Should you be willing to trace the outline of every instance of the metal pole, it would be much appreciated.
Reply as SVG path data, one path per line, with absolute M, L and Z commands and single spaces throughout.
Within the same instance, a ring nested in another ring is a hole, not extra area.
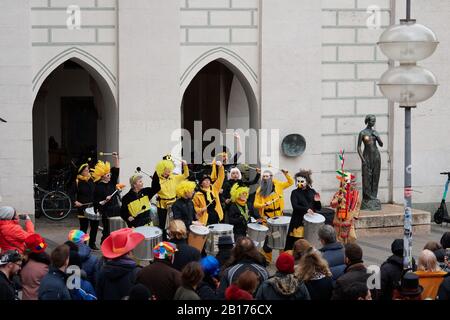
M 405 215 L 404 216 L 404 252 L 403 261 L 405 269 L 412 269 L 412 187 L 411 189 L 412 184 L 411 173 L 412 173 L 411 154 L 411 107 L 405 107 L 405 161 L 404 184 Z
M 411 0 L 407 0 L 406 5 L 406 21 L 410 21 L 411 19 Z

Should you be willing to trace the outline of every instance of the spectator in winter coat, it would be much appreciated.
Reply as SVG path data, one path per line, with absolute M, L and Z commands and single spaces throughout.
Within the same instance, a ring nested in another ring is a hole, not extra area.
M 176 291 L 181 284 L 181 274 L 179 271 L 172 267 L 176 250 L 176 245 L 169 242 L 159 242 L 153 249 L 154 262 L 151 264 L 143 268 L 137 275 L 137 282 L 145 285 L 150 291 L 156 300 L 173 300 Z
M 343 300 L 372 300 L 371 293 L 366 284 L 359 282 L 354 282 L 349 285 L 343 292 Z
M 347 266 L 343 275 L 339 277 L 336 281 L 332 296 L 332 300 L 343 300 L 345 297 L 344 292 L 351 284 L 355 282 L 359 282 L 367 284 L 367 280 L 369 276 L 363 262 L 363 254 L 362 250 L 360 246 L 354 243 L 350 243 L 345 246 L 345 261 Z
M 231 258 L 231 253 L 234 246 L 234 241 L 231 236 L 220 236 L 218 242 L 218 252 L 216 256 L 216 257 L 219 262 L 220 267 L 223 268 L 227 265 Z
M 250 270 L 242 272 L 235 284 L 233 284 L 226 289 L 225 294 L 225 300 L 254 300 L 253 295 L 258 287 L 259 283 L 258 275 Z
M 18 300 L 18 296 L 17 291 L 12 280 L 11 281 L 12 277 L 18 274 L 21 268 L 22 260 L 21 256 L 17 250 L 10 250 L 3 253 L 0 257 L 0 301 L 9 301 Z
M 20 215 L 20 218 L 26 220 L 25 225 L 25 231 L 19 223 L 19 215 L 14 208 L 6 206 L 4 207 L 0 207 L 0 252 L 5 252 L 9 250 L 18 250 L 20 254 L 24 254 L 25 244 L 25 239 L 30 235 L 34 233 L 34 226 L 29 216 L 27 215 Z
M 38 290 L 38 296 L 39 300 L 71 300 L 71 296 L 68 289 L 66 284 L 67 280 L 66 270 L 69 264 L 70 248 L 66 245 L 60 245 L 53 250 L 51 254 L 51 264 L 48 273 L 42 280 L 40 286 Z
M 219 278 L 220 268 L 219 261 L 215 257 L 211 256 L 206 256 L 200 260 L 200 262 L 204 275 L 202 280 L 197 287 L 196 291 L 199 296 L 201 300 L 218 300 L 219 298 L 217 291 L 219 284 Z
M 222 274 L 220 284 L 218 291 L 221 299 L 225 298 L 225 292 L 226 288 L 236 281 L 239 278 L 240 274 L 247 270 L 250 270 L 254 272 L 258 275 L 260 283 L 268 279 L 269 275 L 265 263 L 265 258 L 258 250 L 251 239 L 247 237 L 240 237 L 236 243 L 236 245 L 232 250 L 232 255 Z
M 82 231 L 78 230 L 71 230 L 68 236 L 68 240 L 72 242 L 78 246 L 78 254 L 81 261 L 81 269 L 85 272 L 87 276 L 87 280 L 95 287 L 96 276 L 97 272 L 98 258 L 92 254 L 92 250 L 86 243 L 90 238 L 90 236 Z
M 307 288 L 303 281 L 297 278 L 294 273 L 294 260 L 293 256 L 286 253 L 281 253 L 276 262 L 277 273 L 274 276 L 264 281 L 259 287 L 255 295 L 256 300 L 310 300 L 310 296 Z
M 388 258 L 381 266 L 380 272 L 381 278 L 381 288 L 379 294 L 379 298 L 382 300 L 392 300 L 393 291 L 400 283 L 402 276 L 404 272 L 403 261 L 403 239 L 395 239 L 391 245 L 391 251 L 393 255 Z M 413 260 L 413 265 L 415 269 L 415 264 Z
M 333 287 L 332 275 L 327 262 L 322 257 L 320 253 L 311 247 L 302 257 L 299 263 L 296 275 L 298 279 L 304 282 L 307 288 L 312 300 L 330 300 L 332 295 Z
M 422 293 L 422 300 L 429 299 L 435 300 L 440 286 L 443 281 L 444 281 L 444 277 L 447 276 L 447 272 L 442 271 L 433 252 L 429 250 L 423 250 L 419 256 L 418 265 L 417 271 L 415 272 L 419 277 L 419 283 L 424 289 Z
M 169 225 L 168 234 L 170 241 L 176 245 L 177 250 L 175 254 L 174 259 L 172 266 L 180 272 L 188 263 L 193 261 L 197 262 L 200 261 L 201 255 L 199 250 L 187 244 L 187 233 L 185 225 L 182 220 L 172 220 Z
M 323 246 L 319 251 L 321 252 L 323 257 L 328 263 L 334 281 L 340 277 L 343 274 L 346 267 L 345 260 L 345 252 L 344 248 L 342 244 L 336 240 L 336 231 L 332 226 L 328 225 L 324 225 L 319 229 L 318 234 L 320 241 Z
M 441 284 L 439 288 L 437 300 L 450 300 L 450 276 L 447 276 L 443 282 Z
M 72 300 L 97 300 L 96 295 L 94 288 L 90 282 L 88 281 L 86 272 L 82 269 L 81 265 L 81 261 L 80 257 L 78 253 L 78 246 L 74 243 L 70 241 L 66 241 L 65 244 L 69 246 L 70 250 L 69 259 L 69 268 L 77 267 L 80 271 L 80 286 L 69 289 L 69 293 L 71 294 Z
M 393 291 L 393 300 L 422 300 L 421 295 L 423 292 L 423 287 L 419 283 L 419 278 L 416 273 L 410 272 L 406 272 L 402 277 L 400 286 Z
M 22 288 L 22 300 L 38 300 L 38 290 L 42 280 L 48 272 L 50 263 L 50 256 L 45 251 L 47 245 L 42 237 L 38 234 L 31 234 L 25 241 L 25 251 L 27 260 L 24 264 L 20 273 Z
M 200 298 L 196 292 L 197 287 L 202 280 L 204 276 L 200 263 L 196 262 L 189 262 L 182 270 L 181 278 L 182 284 L 177 290 L 174 296 L 174 300 L 200 300 Z
M 142 234 L 135 232 L 129 228 L 124 228 L 113 232 L 108 236 L 102 244 L 101 248 L 103 255 L 107 260 L 103 265 L 97 275 L 96 288 L 97 298 L 100 300 L 120 300 L 127 296 L 136 282 L 137 275 L 140 270 L 140 268 L 130 256 L 129 253 L 141 243 L 145 239 Z

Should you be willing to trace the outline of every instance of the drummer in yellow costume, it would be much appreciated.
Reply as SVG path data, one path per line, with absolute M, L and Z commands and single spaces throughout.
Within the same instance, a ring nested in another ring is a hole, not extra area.
M 183 171 L 183 175 L 178 175 L 172 174 L 175 166 L 172 160 L 167 159 L 159 162 L 156 167 L 156 173 L 159 178 L 160 189 L 158 193 L 157 203 L 159 226 L 163 231 L 163 237 L 166 238 L 166 233 L 165 228 L 167 216 L 167 208 L 175 202 L 176 198 L 176 188 L 178 184 L 189 177 L 189 170 L 186 161 L 182 160 Z
M 217 162 L 216 164 L 219 168 L 218 172 L 219 171 L 217 179 L 213 184 L 210 176 L 204 176 L 199 182 L 199 189 L 194 196 L 193 200 L 194 204 L 194 208 L 196 212 L 198 220 L 204 225 L 217 224 L 223 220 L 223 212 L 219 197 L 223 182 L 225 177 L 224 168 L 221 162 Z
M 286 182 L 278 181 L 280 180 L 273 179 L 273 173 L 269 170 L 265 170 L 262 175 L 262 179 L 260 185 L 257 190 L 253 207 L 259 210 L 259 214 L 264 221 L 271 218 L 283 215 L 284 203 L 283 191 L 293 185 L 294 181 L 287 171 L 281 170 L 287 180 Z M 269 264 L 272 260 L 272 249 L 267 246 L 267 236 L 263 248 L 263 252 Z

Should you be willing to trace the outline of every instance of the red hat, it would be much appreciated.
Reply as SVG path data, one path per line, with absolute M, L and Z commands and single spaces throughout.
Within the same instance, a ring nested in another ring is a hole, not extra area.
M 113 232 L 105 239 L 101 246 L 101 250 L 105 258 L 113 259 L 122 256 L 126 254 L 132 250 L 137 246 L 145 239 L 144 235 L 134 231 L 130 228 L 124 228 Z
M 239 288 L 237 285 L 233 284 L 227 288 L 225 292 L 225 299 L 228 300 L 254 300 L 252 295 L 248 292 Z
M 47 247 L 47 245 L 45 241 L 39 234 L 35 233 L 36 234 L 32 234 L 25 239 L 25 250 L 31 252 L 36 253 L 40 253 L 44 252 Z
M 294 273 L 294 269 L 295 261 L 293 256 L 287 253 L 284 253 L 280 254 L 276 262 L 276 266 L 278 270 L 278 271 L 289 274 Z

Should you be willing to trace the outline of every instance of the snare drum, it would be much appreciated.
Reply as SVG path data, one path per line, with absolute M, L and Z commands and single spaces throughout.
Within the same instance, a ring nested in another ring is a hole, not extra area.
M 325 217 L 322 215 L 317 213 L 313 214 L 306 213 L 308 214 L 305 214 L 303 219 L 304 229 L 304 238 L 312 244 L 316 248 L 320 246 L 320 243 L 318 237 L 318 231 L 320 227 L 324 225 L 325 221 Z
M 125 222 L 121 217 L 117 216 L 115 217 L 109 217 L 108 219 L 110 228 L 110 232 L 114 232 L 115 231 L 123 228 L 127 228 L 127 226 Z
M 192 225 L 189 227 L 190 231 L 188 238 L 188 244 L 193 247 L 197 248 L 201 253 L 203 249 L 207 239 L 207 237 L 210 232 L 208 228 L 204 226 L 196 225 Z
M 231 236 L 232 239 L 234 239 L 233 229 L 233 225 L 227 224 L 213 224 L 208 226 L 209 231 L 210 231 L 207 237 L 206 245 L 205 249 L 208 254 L 211 255 L 216 255 L 218 252 L 218 241 L 220 236 L 224 236 L 226 235 Z
M 285 248 L 287 235 L 288 235 L 288 231 L 291 217 L 287 216 L 281 216 L 274 218 L 268 218 L 267 223 L 269 229 L 268 246 L 273 249 L 277 249 L 282 250 Z
M 140 243 L 133 251 L 133 255 L 139 260 L 144 261 L 153 261 L 153 248 L 160 242 L 162 242 L 162 230 L 157 227 L 145 226 L 134 228 L 134 232 L 142 233 L 146 239 Z
M 85 216 L 87 219 L 92 220 L 98 221 L 102 218 L 100 214 L 95 212 L 93 207 L 89 207 L 84 210 Z
M 255 244 L 256 247 L 262 247 L 264 241 L 269 229 L 265 226 L 261 224 L 255 223 L 249 223 L 247 226 L 247 233 L 249 238 L 252 239 Z

